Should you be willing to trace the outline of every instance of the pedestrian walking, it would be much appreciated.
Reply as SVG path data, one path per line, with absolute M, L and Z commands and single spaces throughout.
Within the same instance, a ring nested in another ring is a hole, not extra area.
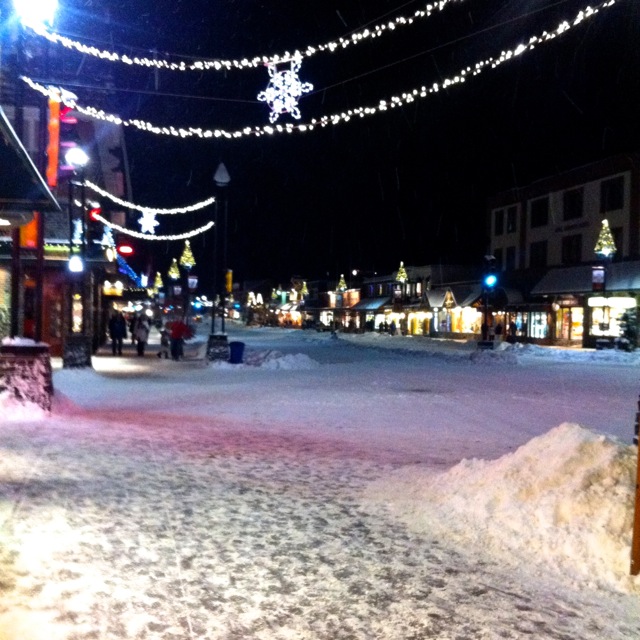
M 171 356 L 173 360 L 179 360 L 183 355 L 183 349 L 184 339 L 190 337 L 191 332 L 187 324 L 186 324 L 181 320 L 176 320 L 170 324 L 170 340 Z
M 137 356 L 144 356 L 145 348 L 149 338 L 150 326 L 148 321 L 144 316 L 140 316 L 136 322 L 135 331 L 135 338 L 137 342 Z
M 110 319 L 108 325 L 109 333 L 112 344 L 112 355 L 122 355 L 123 341 L 127 334 L 127 326 L 126 321 L 122 312 L 115 312 Z
M 166 327 L 162 327 L 160 331 L 160 349 L 157 354 L 157 358 L 163 358 L 168 359 L 169 357 L 170 335 L 168 330 Z

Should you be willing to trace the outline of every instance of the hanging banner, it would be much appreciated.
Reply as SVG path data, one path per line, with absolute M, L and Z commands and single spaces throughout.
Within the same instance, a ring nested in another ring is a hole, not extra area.
M 604 291 L 605 287 L 606 273 L 604 265 L 593 265 L 592 268 L 592 291 Z
M 51 187 L 57 186 L 58 178 L 59 149 L 60 135 L 60 103 L 49 98 L 48 105 L 49 110 L 48 131 L 47 162 L 46 173 L 47 184 Z

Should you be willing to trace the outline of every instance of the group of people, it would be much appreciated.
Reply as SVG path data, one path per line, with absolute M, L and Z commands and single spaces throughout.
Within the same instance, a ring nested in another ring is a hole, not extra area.
M 138 356 L 144 356 L 146 345 L 148 341 L 150 332 L 150 322 L 144 315 L 136 315 L 132 317 L 128 325 L 123 313 L 118 311 L 113 314 L 109 321 L 108 328 L 112 346 L 112 355 L 122 355 L 123 345 L 129 327 L 132 343 L 135 343 Z
M 108 328 L 111 341 L 113 355 L 123 355 L 123 344 L 129 330 L 132 342 L 136 347 L 137 355 L 143 358 L 149 338 L 151 326 L 149 320 L 143 315 L 133 315 L 128 325 L 124 314 L 119 311 L 113 314 L 109 321 Z M 192 337 L 192 329 L 180 319 L 166 324 L 160 331 L 160 349 L 156 356 L 168 358 L 170 353 L 172 360 L 179 360 L 183 355 L 183 348 L 184 340 Z

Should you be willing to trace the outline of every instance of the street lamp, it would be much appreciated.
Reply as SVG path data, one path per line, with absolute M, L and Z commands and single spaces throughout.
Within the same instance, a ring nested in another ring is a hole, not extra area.
M 74 174 L 78 176 L 78 183 L 70 177 L 69 182 L 68 202 L 70 235 L 69 242 L 69 271 L 79 275 L 80 288 L 79 295 L 74 291 L 75 286 L 71 287 L 69 306 L 69 334 L 65 343 L 64 366 L 75 367 L 91 366 L 91 335 L 88 329 L 90 318 L 87 301 L 86 264 L 86 240 L 87 232 L 85 214 L 86 205 L 85 174 L 86 167 L 89 162 L 89 157 L 82 147 L 73 146 L 65 154 L 65 162 L 74 169 Z M 75 330 L 73 307 L 76 298 L 80 299 L 81 311 L 80 331 Z M 74 193 L 74 186 L 80 186 L 80 212 L 78 216 L 74 215 L 75 202 Z M 74 252 L 74 244 L 79 244 L 80 251 L 79 255 Z M 72 338 L 71 334 L 80 334 Z
M 225 192 L 224 205 L 224 228 L 222 258 L 222 269 L 226 276 L 227 270 L 227 234 L 228 212 L 228 198 Z M 220 190 L 224 190 L 229 184 L 231 179 L 225 165 L 221 162 L 218 166 L 213 178 L 216 185 Z M 218 261 L 217 257 L 218 217 L 218 200 L 216 200 L 215 243 L 214 249 L 216 254 L 215 258 L 214 281 L 214 300 L 218 292 L 217 283 Z M 223 286 L 221 298 L 221 333 L 225 334 L 226 293 Z M 215 303 L 212 312 L 212 321 L 211 332 L 213 335 L 215 328 Z
M 14 126 L 19 139 L 24 141 L 24 84 L 20 78 L 27 69 L 24 26 L 33 26 L 46 23 L 52 24 L 57 7 L 57 0 L 13 0 L 14 13 L 19 20 L 16 20 L 16 63 L 14 73 Z M 15 227 L 12 231 L 11 280 L 11 309 L 10 334 L 13 338 L 18 332 L 19 322 L 20 290 L 19 285 L 21 277 L 20 236 L 19 228 Z M 38 227 L 36 253 L 35 324 L 35 337 L 38 342 L 42 340 L 42 307 L 44 256 L 44 212 L 40 212 L 37 223 Z M 42 153 L 37 169 L 42 170 Z
M 85 181 L 85 169 L 89 161 L 89 157 L 82 147 L 74 146 L 69 149 L 65 155 L 65 160 L 68 165 L 73 167 L 74 171 L 79 177 L 81 211 L 78 220 L 78 229 L 75 235 L 79 235 L 80 245 L 81 250 L 80 254 L 83 265 L 86 263 L 86 225 L 85 212 L 86 204 Z M 69 181 L 69 213 L 71 229 L 70 243 L 73 244 L 74 231 L 73 224 L 74 217 L 73 212 L 74 199 L 73 196 L 73 188 L 74 184 L 72 178 Z M 72 256 L 72 252 L 70 252 L 70 257 Z
M 13 0 L 14 8 L 22 23 L 27 26 L 37 26 L 45 24 L 52 25 L 58 6 L 58 0 Z

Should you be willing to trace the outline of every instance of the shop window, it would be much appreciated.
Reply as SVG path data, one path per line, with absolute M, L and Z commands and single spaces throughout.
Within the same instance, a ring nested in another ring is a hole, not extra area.
M 533 242 L 530 245 L 529 262 L 529 266 L 533 268 L 538 267 L 547 267 L 547 260 L 548 244 L 546 240 Z
M 574 235 L 566 236 L 562 238 L 561 253 L 561 260 L 563 265 L 576 264 L 580 263 L 582 259 L 582 234 L 576 234 Z
M 504 234 L 504 209 L 499 209 L 494 212 L 494 235 L 497 236 Z
M 580 341 L 583 335 L 584 313 L 582 307 L 563 307 L 558 310 L 556 314 L 556 336 L 559 340 L 570 341 Z
M 516 247 L 511 246 L 506 248 L 505 259 L 505 271 L 512 271 L 516 269 Z
M 617 176 L 619 177 L 603 180 L 600 184 L 600 212 L 603 213 L 622 209 L 624 204 L 624 176 Z
M 546 312 L 536 312 L 538 311 L 529 313 L 527 332 L 530 337 L 540 339 L 545 339 L 548 335 L 548 329 L 547 316 Z
M 548 224 L 549 218 L 549 197 L 544 197 L 531 201 L 530 206 L 530 224 L 531 228 L 535 228 L 545 226 Z
M 512 206 L 507 209 L 506 216 L 506 233 L 513 233 L 517 231 L 517 206 Z
M 566 221 L 577 219 L 582 217 L 583 213 L 583 189 L 581 188 L 565 191 L 563 194 L 563 220 Z

